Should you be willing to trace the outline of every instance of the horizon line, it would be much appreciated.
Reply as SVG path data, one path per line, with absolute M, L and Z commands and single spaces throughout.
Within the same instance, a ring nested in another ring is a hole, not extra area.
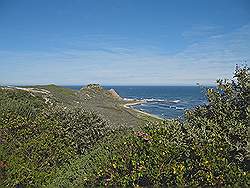
M 141 87 L 141 86 L 145 87 L 149 86 L 150 87 L 159 87 L 176 86 L 198 86 L 196 87 L 203 86 L 216 86 L 216 84 L 98 84 L 104 87 L 117 86 L 130 87 L 128 86 L 137 87 Z M 0 84 L 0 86 L 43 86 L 54 85 L 62 87 L 74 86 L 83 87 L 88 85 L 90 84 L 59 84 L 49 83 L 47 84 Z M 92 82 L 91 84 L 93 84 Z

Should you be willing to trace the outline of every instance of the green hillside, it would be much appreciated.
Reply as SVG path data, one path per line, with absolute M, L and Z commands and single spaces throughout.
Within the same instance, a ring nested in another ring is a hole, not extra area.
M 53 85 L 25 87 L 0 87 L 0 186 L 5 187 L 39 187 L 43 186 L 52 187 L 112 186 L 119 187 L 152 186 L 159 187 L 163 186 L 194 187 L 219 187 L 224 186 L 249 187 L 249 143 L 248 145 L 250 88 L 249 67 L 236 68 L 234 81 L 220 80 L 216 89 L 207 90 L 208 104 L 186 112 L 185 121 L 173 120 L 162 120 L 125 107 L 126 102 L 124 101 L 112 91 L 105 90 L 101 86 L 94 84 L 88 86 L 77 91 Z
M 123 107 L 124 101 L 113 96 L 109 91 L 105 90 L 99 86 L 90 85 L 80 91 L 76 91 L 54 85 L 48 85 L 46 86 L 18 87 L 2 87 L 0 90 L 0 114 L 1 156 L 0 160 L 1 176 L 1 181 L 3 185 L 41 185 L 50 182 L 51 178 L 56 176 L 55 172 L 58 168 L 68 164 L 79 157 L 85 156 L 87 152 L 104 139 L 108 140 L 108 137 L 113 140 L 116 135 L 123 127 L 137 129 L 141 125 L 147 122 L 149 118 L 142 114 Z

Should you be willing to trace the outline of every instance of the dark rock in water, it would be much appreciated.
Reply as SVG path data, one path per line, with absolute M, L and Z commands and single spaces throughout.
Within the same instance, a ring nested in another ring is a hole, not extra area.
M 120 100 L 122 100 L 122 96 L 121 98 L 120 96 L 114 89 L 110 89 L 109 91 L 110 95 L 114 98 L 116 98 Z

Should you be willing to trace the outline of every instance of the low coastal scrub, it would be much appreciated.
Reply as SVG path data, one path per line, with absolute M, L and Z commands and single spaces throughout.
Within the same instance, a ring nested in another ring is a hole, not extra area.
M 0 155 L 1 185 L 9 186 L 22 185 L 36 186 L 45 184 L 50 181 L 50 177 L 55 177 L 55 170 L 59 167 L 68 163 L 72 160 L 84 154 L 89 149 L 108 132 L 107 123 L 95 114 L 76 108 L 69 108 L 58 105 L 50 105 L 46 104 L 42 96 L 35 96 L 31 93 L 24 91 L 19 91 L 12 89 L 0 89 L 0 100 Z
M 119 152 L 111 156 L 110 163 L 101 170 L 93 177 L 82 179 L 82 185 L 109 186 L 179 186 L 183 187 L 188 186 L 214 186 L 219 187 L 224 186 L 249 187 L 249 151 L 247 147 L 248 140 L 247 134 L 249 123 L 250 80 L 249 75 L 249 70 L 246 66 L 242 68 L 237 68 L 235 74 L 233 81 L 223 80 L 218 80 L 218 85 L 216 89 L 208 89 L 207 94 L 208 100 L 208 104 L 186 112 L 186 116 L 184 122 L 174 121 L 168 121 L 157 124 L 148 124 L 140 131 L 128 136 L 121 147 L 117 146 Z
M 248 67 L 237 67 L 232 81 L 226 80 L 219 80 L 216 88 L 206 90 L 208 103 L 186 112 L 184 121 L 168 120 L 148 123 L 131 129 L 127 128 L 111 129 L 107 122 L 94 113 L 88 112 L 79 107 L 60 104 L 52 97 L 49 102 L 39 95 L 35 96 L 30 92 L 7 89 L 0 89 L 0 171 L 1 185 L 8 186 L 28 186 L 75 187 L 84 186 L 89 187 L 104 186 L 125 187 L 142 186 L 149 187 L 153 186 L 182 187 L 219 187 L 223 186 L 250 187 L 248 134 L 249 124 L 250 79 Z M 68 102 L 66 94 L 61 97 L 64 103 Z M 70 96 L 75 100 L 75 95 L 70 92 Z

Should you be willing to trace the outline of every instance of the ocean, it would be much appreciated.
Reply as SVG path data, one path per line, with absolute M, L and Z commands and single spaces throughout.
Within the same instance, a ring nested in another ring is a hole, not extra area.
M 196 86 L 103 86 L 107 89 L 111 89 L 111 88 L 115 89 L 120 96 L 126 99 L 136 99 L 145 100 L 147 103 L 131 106 L 134 108 L 146 112 L 165 118 L 183 118 L 185 110 L 193 108 L 196 106 L 204 104 L 207 102 L 205 94 L 205 90 L 204 87 Z M 64 86 L 73 89 L 78 90 L 83 86 Z

